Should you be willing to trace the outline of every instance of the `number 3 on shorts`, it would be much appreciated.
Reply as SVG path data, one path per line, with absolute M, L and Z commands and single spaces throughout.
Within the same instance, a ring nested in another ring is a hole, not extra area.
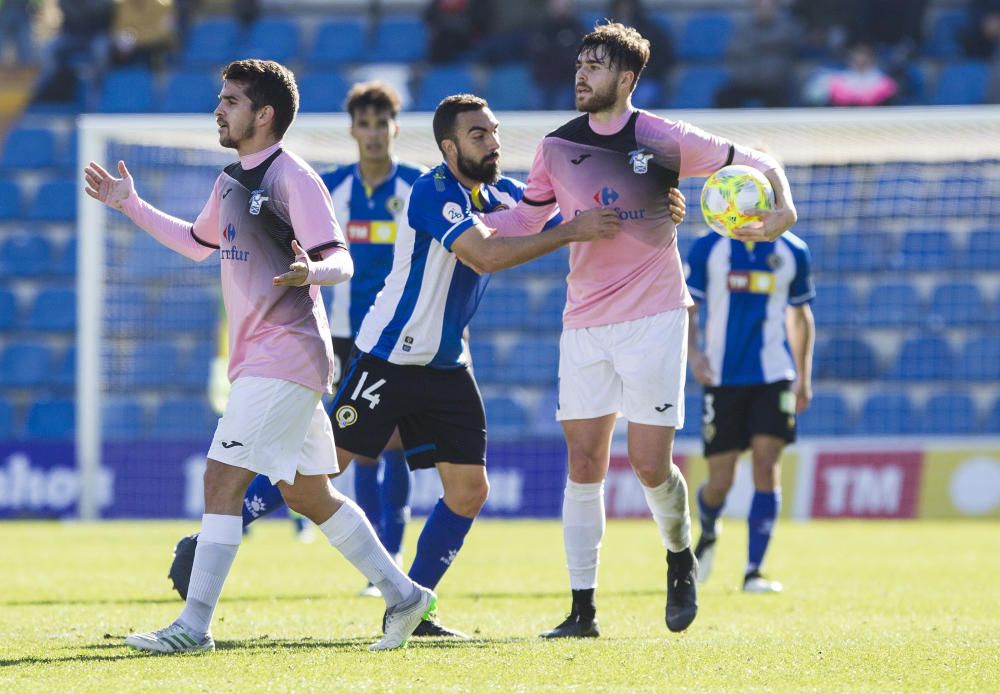
M 351 395 L 351 400 L 355 401 L 360 397 L 369 402 L 369 408 L 373 409 L 380 403 L 380 396 L 376 391 L 387 382 L 384 378 L 380 379 L 372 384 L 367 388 L 364 387 L 368 377 L 369 371 L 363 371 L 356 387 Z

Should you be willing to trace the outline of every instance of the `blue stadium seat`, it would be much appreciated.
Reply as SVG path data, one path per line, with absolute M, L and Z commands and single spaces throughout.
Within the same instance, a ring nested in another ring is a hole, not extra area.
M 145 409 L 140 399 L 132 396 L 108 396 L 102 400 L 102 435 L 105 440 L 118 441 L 128 441 L 142 438 L 145 433 Z
M 939 10 L 933 13 L 929 23 L 930 29 L 925 38 L 922 53 L 929 57 L 943 59 L 952 59 L 959 58 L 963 53 L 961 45 L 961 35 L 969 24 L 969 13 L 967 9 L 948 9 Z
M 712 12 L 693 13 L 684 24 L 677 42 L 677 54 L 681 61 L 716 59 L 720 59 L 725 56 L 734 27 L 733 19 L 729 14 Z
M 56 358 L 55 370 L 52 377 L 52 384 L 61 390 L 69 390 L 75 388 L 76 384 L 76 365 L 77 349 L 75 343 L 71 343 L 66 349 L 61 356 Z
M 526 409 L 512 397 L 506 396 L 494 396 L 483 399 L 486 413 L 488 437 L 492 440 L 505 440 L 523 437 L 528 428 L 529 420 L 529 415 Z
M 73 236 L 67 241 L 62 250 L 51 263 L 50 268 L 55 276 L 69 278 L 75 277 L 76 275 L 78 244 L 77 237 Z
M 554 278 L 563 279 L 567 276 L 569 269 L 569 248 L 561 248 L 525 263 L 504 270 L 501 276 L 506 281 L 515 280 L 519 281 L 529 278 Z
M 55 138 L 51 130 L 42 128 L 27 128 L 19 127 L 9 131 L 0 150 L 0 168 L 9 169 L 33 169 L 50 167 L 55 165 Z
M 193 349 L 188 350 L 182 361 L 183 369 L 178 375 L 178 384 L 188 390 L 199 392 L 204 390 L 209 381 L 211 365 L 218 351 L 215 345 L 210 343 L 198 343 Z
M 675 79 L 673 95 L 670 101 L 670 108 L 710 108 L 714 106 L 715 92 L 729 81 L 729 72 L 725 67 L 707 66 L 681 66 Z
M 13 426 L 14 414 L 14 409 L 12 403 L 5 397 L 0 394 L 0 441 L 4 441 L 13 438 L 14 432 Z
M 205 396 L 195 397 L 167 398 L 161 401 L 155 411 L 149 433 L 152 438 L 159 440 L 170 440 L 207 441 L 211 439 L 218 422 L 218 417 L 212 410 Z
M 183 256 L 169 249 L 148 234 L 138 232 L 130 236 L 126 250 L 122 268 L 127 277 L 143 281 L 160 278 L 179 272 L 190 278 L 192 268 L 197 265 Z
M 1000 335 L 981 335 L 967 339 L 956 361 L 955 379 L 977 383 L 990 383 L 1000 381 Z
M 219 322 L 221 294 L 216 290 L 192 289 L 184 292 L 172 292 L 169 301 L 161 306 L 157 322 L 164 329 L 169 331 L 194 332 L 202 335 L 211 333 Z
M 887 269 L 892 252 L 892 238 L 886 233 L 845 232 L 828 235 L 824 263 L 821 269 L 837 273 L 870 273 Z
M 987 322 L 988 318 L 986 304 L 977 284 L 970 282 L 946 282 L 936 286 L 932 294 L 931 303 L 931 313 L 934 320 L 948 326 L 975 325 Z
M 950 391 L 932 395 L 925 403 L 922 420 L 923 432 L 931 434 L 938 434 L 957 435 L 978 433 L 979 429 L 978 416 L 973 398 L 967 393 L 963 391 Z
M 841 394 L 833 391 L 816 393 L 806 411 L 798 416 L 797 426 L 799 434 L 815 436 L 840 436 L 848 434 L 851 430 L 850 411 L 846 401 Z
M 22 213 L 22 197 L 18 184 L 12 180 L 0 180 L 0 221 L 15 219 L 20 217 Z
M 493 110 L 499 111 L 506 110 L 536 110 L 542 107 L 542 99 L 538 88 L 534 83 L 529 65 L 515 63 L 494 68 L 486 81 L 485 96 Z
M 410 63 L 424 60 L 427 43 L 426 26 L 419 16 L 390 16 L 382 18 L 375 32 L 375 39 L 365 58 L 365 62 L 389 62 Z M 466 90 L 457 87 L 449 93 L 455 93 Z
M 0 287 L 0 331 L 6 331 L 15 328 L 19 322 L 20 311 L 16 294 L 10 289 L 6 287 Z
M 256 20 L 250 28 L 243 53 L 248 57 L 275 61 L 285 63 L 298 57 L 300 51 L 301 37 L 301 29 L 299 23 L 292 17 L 264 16 Z
M 814 368 L 817 379 L 844 380 L 870 380 L 878 377 L 879 373 L 878 361 L 874 350 L 869 343 L 862 338 L 844 337 L 836 337 L 817 344 L 814 357 Z
M 76 179 L 60 179 L 47 180 L 41 184 L 29 209 L 28 218 L 34 221 L 67 222 L 75 220 L 77 194 L 80 186 Z
M 952 241 L 952 235 L 948 233 L 943 233 L 939 230 L 927 231 L 909 231 L 904 234 L 900 245 L 901 263 L 902 269 L 906 271 L 933 271 L 950 269 L 956 266 L 958 258 L 955 253 Z
M 933 201 L 928 198 L 938 197 L 930 193 L 930 184 L 921 165 L 906 163 L 880 164 L 869 174 L 872 178 L 869 194 L 863 206 L 863 216 L 872 219 L 871 227 L 875 233 L 883 233 L 879 220 L 887 218 L 905 217 L 922 213 Z
M 554 387 L 547 388 L 532 413 L 529 424 L 529 430 L 533 436 L 546 438 L 563 439 L 563 431 L 561 426 L 555 418 L 558 407 L 558 390 Z
M 912 434 L 923 431 L 919 413 L 906 393 L 899 391 L 892 392 L 878 392 L 870 394 L 863 404 L 854 433 L 866 435 L 889 435 Z
M 7 344 L 0 359 L 0 381 L 5 387 L 24 388 L 38 387 L 49 384 L 51 379 L 52 355 L 48 345 L 44 342 L 23 340 L 15 340 Z
M 309 72 L 298 78 L 298 84 L 302 111 L 327 113 L 343 111 L 345 101 L 350 85 L 340 73 L 332 70 L 324 72 Z
M 62 147 L 58 148 L 56 152 L 56 166 L 74 174 L 79 170 L 78 163 L 78 131 L 74 127 L 69 133 Z
M 1000 434 L 1000 398 L 997 398 L 989 413 L 984 429 L 984 433 L 993 434 Z
M 530 327 L 532 331 L 553 332 L 559 332 L 562 328 L 562 316 L 566 301 L 566 286 L 560 283 L 546 291 L 531 317 Z
M 230 61 L 236 59 L 239 53 L 239 39 L 241 30 L 236 18 L 220 16 L 202 20 L 192 27 L 187 37 L 181 61 L 185 66 L 220 68 Z
M 904 282 L 883 282 L 871 286 L 863 315 L 863 321 L 866 325 L 884 327 L 905 327 L 919 324 L 924 318 L 922 303 L 914 286 Z
M 512 384 L 542 386 L 556 383 L 558 375 L 559 352 L 558 341 L 554 339 L 534 338 L 520 338 L 512 347 L 505 360 L 505 382 Z
M 700 393 L 689 393 L 685 395 L 685 420 L 684 427 L 677 431 L 677 435 L 681 437 L 700 439 L 702 435 L 702 423 L 703 395 Z
M 868 182 L 856 167 L 840 166 L 812 166 L 808 167 L 790 166 L 785 169 L 795 196 L 795 203 L 801 220 L 828 220 L 851 219 L 860 215 L 863 196 L 868 188 Z
M 153 111 L 154 86 L 152 73 L 148 69 L 142 68 L 125 68 L 112 71 L 105 75 L 100 91 L 97 110 L 104 113 L 147 113 Z
M 50 263 L 51 247 L 47 238 L 39 234 L 30 234 L 26 232 L 19 232 L 6 237 L 0 247 L 0 267 L 4 276 L 11 277 L 38 277 L 48 272 Z
M 221 80 L 217 74 L 199 70 L 179 70 L 169 76 L 159 106 L 159 111 L 167 113 L 211 113 L 218 103 L 218 95 L 221 90 Z
M 972 230 L 969 235 L 967 249 L 962 264 L 964 268 L 975 270 L 996 270 L 1000 265 L 1000 228 L 981 228 Z
M 892 380 L 919 381 L 950 380 L 954 374 L 954 354 L 947 340 L 941 337 L 911 337 L 904 341 L 894 364 L 887 375 Z
M 363 60 L 366 53 L 366 42 L 368 34 L 367 24 L 363 20 L 352 18 L 339 18 L 322 21 L 317 28 L 313 45 L 308 54 L 307 65 L 313 69 L 334 67 Z
M 442 99 L 452 94 L 467 92 L 474 94 L 477 90 L 472 70 L 466 65 L 461 64 L 432 67 L 425 73 L 420 88 L 419 94 L 415 101 L 413 108 L 418 111 L 434 111 Z
M 485 293 L 471 323 L 471 330 L 475 333 L 482 331 L 515 330 L 526 326 L 530 316 L 531 296 L 527 289 L 520 286 L 498 283 L 497 286 L 491 287 Z
M 481 385 L 494 385 L 502 382 L 505 376 L 498 349 L 494 343 L 486 336 L 475 335 L 471 341 L 472 366 L 477 382 Z
M 64 440 L 73 438 L 75 430 L 75 408 L 74 401 L 70 398 L 43 398 L 33 403 L 29 408 L 27 415 L 25 429 L 27 438 L 42 440 Z
M 989 75 L 989 70 L 986 63 L 978 61 L 964 61 L 944 66 L 939 73 L 935 89 L 931 96 L 930 101 L 931 105 L 952 105 L 981 104 L 985 102 L 987 80 Z
M 859 322 L 857 299 L 854 290 L 853 285 L 848 282 L 816 283 L 816 295 L 811 304 L 812 311 L 815 317 L 816 324 L 820 326 L 845 326 L 854 325 Z
M 76 318 L 76 290 L 71 288 L 49 287 L 40 290 L 35 298 L 28 315 L 27 327 L 31 330 L 57 332 L 68 332 L 75 331 L 77 323 Z
M 131 367 L 128 371 L 131 383 L 140 388 L 164 387 L 177 385 L 177 377 L 182 371 L 181 354 L 177 347 L 168 342 L 159 342 L 150 341 L 138 343 L 131 357 Z
M 140 335 L 158 329 L 157 303 L 148 295 L 146 289 L 141 287 L 128 286 L 126 287 L 115 287 L 105 295 L 104 314 L 105 324 L 109 334 L 118 337 Z

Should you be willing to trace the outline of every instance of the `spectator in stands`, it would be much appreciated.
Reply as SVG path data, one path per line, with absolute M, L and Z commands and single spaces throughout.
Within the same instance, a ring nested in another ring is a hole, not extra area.
M 846 69 L 819 76 L 814 84 L 807 89 L 815 94 L 822 95 L 823 105 L 840 106 L 871 106 L 884 105 L 891 102 L 898 92 L 898 83 L 879 67 L 873 47 L 861 43 L 853 46 L 850 51 L 848 65 Z
M 1000 44 L 1000 0 L 972 0 L 969 26 L 961 38 L 966 55 L 971 58 L 980 59 L 1000 58 L 997 48 Z
M 921 39 L 927 0 L 855 0 L 852 12 L 854 18 L 853 27 L 849 38 L 851 44 L 863 43 L 886 50 L 887 58 L 894 68 L 900 66 L 915 55 Z
M 505 0 L 502 12 L 497 12 L 492 21 L 490 34 L 484 38 L 476 60 L 486 65 L 524 61 L 530 46 L 531 37 L 538 11 L 538 0 Z
M 718 90 L 715 99 L 716 106 L 723 108 L 743 107 L 749 104 L 777 107 L 788 106 L 790 99 L 789 78 L 794 72 L 798 49 L 799 29 L 795 21 L 782 10 L 776 0 L 753 0 L 753 13 L 745 24 L 734 32 L 727 58 L 733 78 Z
M 847 43 L 856 3 L 849 0 L 793 0 L 790 9 L 804 31 L 803 48 L 812 54 L 822 57 L 840 55 Z
M 573 0 L 548 0 L 546 14 L 537 25 L 531 39 L 530 53 L 533 78 L 537 86 L 542 90 L 543 109 L 571 108 L 573 93 L 567 89 L 567 80 L 571 77 L 570 66 L 574 64 L 580 40 L 586 30 L 577 17 Z
M 32 38 L 32 22 L 40 4 L 40 0 L 0 0 L 0 65 L 8 66 L 11 62 L 6 55 L 6 46 L 11 43 L 14 47 L 14 57 L 13 64 L 24 66 L 30 64 L 34 59 L 34 48 Z
M 61 102 L 72 101 L 76 95 L 78 77 L 84 79 L 101 76 L 107 64 L 109 35 L 114 9 L 112 0 L 58 0 L 63 19 L 58 34 L 48 47 L 34 101 Z
M 654 49 L 651 53 L 649 62 L 645 69 L 643 82 L 655 82 L 665 87 L 671 70 L 675 63 L 675 52 L 672 37 L 655 20 L 649 16 L 642 0 L 612 0 L 607 9 L 607 18 L 635 28 L 648 40 Z M 641 82 L 639 88 L 643 88 Z
M 173 0 L 115 0 L 115 12 L 112 25 L 112 59 L 115 64 L 142 64 L 155 68 L 161 67 L 166 53 L 173 49 L 176 27 Z
M 454 62 L 476 48 L 489 32 L 493 18 L 493 0 L 431 0 L 425 9 L 424 16 L 428 32 L 428 60 L 434 64 L 442 64 Z

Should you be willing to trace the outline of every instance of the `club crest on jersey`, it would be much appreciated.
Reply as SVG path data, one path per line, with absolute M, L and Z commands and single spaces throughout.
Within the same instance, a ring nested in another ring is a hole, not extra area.
M 399 214 L 404 209 L 404 200 L 398 196 L 390 196 L 386 201 L 386 207 L 387 211 L 393 214 Z
M 654 155 L 642 148 L 629 152 L 629 162 L 631 165 L 635 174 L 646 174 L 648 171 L 648 162 Z
M 261 210 L 262 204 L 270 199 L 264 195 L 264 189 L 258 189 L 251 192 L 249 203 L 249 213 L 255 216 L 259 215 Z
M 462 207 L 457 203 L 449 200 L 442 208 L 442 215 L 448 222 L 453 224 L 459 222 L 465 217 L 465 213 Z
M 767 265 L 773 270 L 777 270 L 782 266 L 784 262 L 782 258 L 777 253 L 773 253 L 767 256 L 766 261 Z
M 344 405 L 337 409 L 335 416 L 339 428 L 343 429 L 355 424 L 358 418 L 358 414 L 355 408 L 349 405 Z

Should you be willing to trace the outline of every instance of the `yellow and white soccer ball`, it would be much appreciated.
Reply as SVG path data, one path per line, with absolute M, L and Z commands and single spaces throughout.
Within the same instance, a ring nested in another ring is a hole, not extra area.
M 774 194 L 771 184 L 763 174 L 752 167 L 741 165 L 729 165 L 717 171 L 706 180 L 701 195 L 701 208 L 706 223 L 715 231 L 724 236 L 732 236 L 732 231 L 749 223 L 760 220 L 753 212 L 762 209 L 769 210 L 774 208 Z

